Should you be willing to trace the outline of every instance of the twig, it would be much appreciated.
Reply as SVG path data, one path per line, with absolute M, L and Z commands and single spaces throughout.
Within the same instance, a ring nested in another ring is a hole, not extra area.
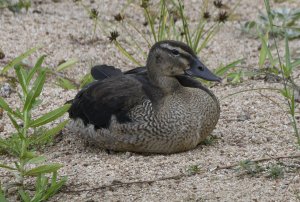
M 74 190 L 66 189 L 67 190 L 62 189 L 61 192 L 66 193 L 74 193 L 99 190 L 108 188 L 112 187 L 116 187 L 129 186 L 135 184 L 149 184 L 154 183 L 159 181 L 172 180 L 177 180 L 190 175 L 184 174 L 178 174 L 176 175 L 171 176 L 167 177 L 164 177 L 152 180 L 150 180 L 134 181 L 128 182 L 114 181 L 110 184 L 106 185 L 103 185 L 99 187 L 83 189 Z

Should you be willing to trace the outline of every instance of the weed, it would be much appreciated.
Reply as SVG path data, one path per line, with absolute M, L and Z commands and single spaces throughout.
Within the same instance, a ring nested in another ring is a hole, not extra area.
M 258 21 L 249 21 L 244 24 L 242 28 L 243 31 L 255 37 L 258 37 L 257 32 L 258 29 L 260 33 L 266 34 L 269 33 L 273 37 L 279 37 L 284 38 L 286 34 L 289 40 L 299 38 L 300 36 L 300 9 L 278 8 L 279 9 L 270 10 L 270 15 L 261 13 L 259 17 Z M 272 18 L 271 19 L 274 24 L 272 26 L 272 30 L 269 22 L 269 18 Z
M 267 169 L 268 173 L 268 177 L 273 179 L 277 179 L 278 178 L 283 177 L 284 173 L 284 171 L 283 167 L 277 164 L 273 164 L 269 166 L 268 167 Z
M 24 8 L 26 11 L 26 13 L 31 6 L 31 0 L 18 0 L 18 2 L 17 2 L 10 0 L 0 0 L 0 8 L 7 8 L 11 11 L 15 13 L 15 12 L 19 12 Z
M 208 24 L 208 20 L 210 19 L 213 12 L 209 12 L 207 8 L 208 2 L 207 0 L 202 4 L 206 5 L 203 12 L 201 12 L 196 21 L 198 23 L 195 29 L 191 29 L 191 23 L 185 13 L 183 2 L 180 0 L 160 0 L 158 5 L 152 5 L 156 8 L 157 12 L 152 12 L 152 6 L 147 0 L 142 0 L 140 7 L 143 9 L 147 23 L 145 23 L 150 32 L 150 36 L 144 33 L 137 27 L 135 22 L 131 22 L 130 19 L 124 18 L 123 11 L 113 16 L 117 23 L 125 30 L 124 35 L 127 35 L 129 40 L 126 40 L 126 43 L 130 44 L 133 49 L 129 51 L 117 38 L 119 35 L 115 27 L 113 31 L 108 31 L 107 27 L 113 27 L 110 25 L 105 27 L 98 19 L 95 24 L 100 26 L 102 32 L 107 35 L 110 33 L 109 39 L 123 55 L 136 65 L 141 66 L 140 58 L 142 57 L 144 62 L 146 55 L 140 43 L 136 39 L 136 35 L 140 35 L 148 45 L 149 49 L 155 42 L 167 39 L 171 39 L 179 41 L 183 41 L 189 45 L 197 54 L 203 49 L 217 32 L 222 24 L 227 21 L 231 14 L 223 10 L 218 11 L 219 14 L 215 17 L 216 21 L 212 24 Z M 90 17 L 91 15 L 90 9 L 80 1 L 80 3 L 88 13 Z M 220 1 L 215 1 L 214 5 L 223 7 L 225 5 Z M 132 4 L 132 2 L 128 0 L 128 5 Z M 176 22 L 180 20 L 180 24 Z M 136 33 L 132 32 L 133 29 Z
M 264 171 L 265 169 L 260 166 L 255 162 L 253 162 L 249 160 L 243 160 L 245 161 L 241 161 L 239 165 L 240 166 L 239 170 L 242 170 L 246 172 L 246 174 L 253 176 Z
M 12 156 L 17 160 L 8 164 L 1 163 L 0 167 L 12 172 L 16 177 L 15 179 L 16 183 L 7 185 L 7 188 L 11 186 L 17 186 L 19 195 L 23 201 L 39 201 L 46 200 L 56 193 L 66 181 L 66 177 L 57 181 L 57 171 L 63 166 L 56 163 L 44 163 L 46 158 L 40 155 L 35 152 L 37 145 L 41 145 L 46 143 L 64 127 L 67 121 L 63 121 L 50 129 L 46 129 L 44 125 L 52 122 L 63 115 L 68 109 L 70 105 L 66 105 L 44 114 L 33 120 L 32 114 L 33 110 L 42 102 L 39 98 L 45 82 L 47 70 L 41 66 L 44 60 L 45 56 L 39 58 L 33 68 L 27 70 L 19 63 L 35 49 L 28 51 L 15 59 L 3 68 L 2 72 L 6 72 L 10 68 L 14 67 L 18 82 L 20 84 L 22 92 L 18 94 L 22 103 L 21 107 L 14 109 L 0 96 L 0 107 L 4 109 L 16 131 L 9 138 L 5 139 L 0 138 L 0 149 L 4 152 Z M 26 191 L 27 187 L 23 180 L 31 178 L 34 178 L 36 183 L 34 193 Z M 4 193 L 0 192 L 0 198 L 4 198 Z
M 206 145 L 214 145 L 212 144 L 216 143 L 219 138 L 217 136 L 211 135 L 207 137 L 201 144 Z
M 136 22 L 133 22 L 128 18 L 123 15 L 124 11 L 129 5 L 134 4 L 132 1 L 127 1 L 127 3 L 122 11 L 113 16 L 117 24 L 111 25 L 106 25 L 99 20 L 99 15 L 97 11 L 90 8 L 81 1 L 77 1 L 86 11 L 91 19 L 94 20 L 94 27 L 93 34 L 94 36 L 98 25 L 100 28 L 101 32 L 108 36 L 110 42 L 112 42 L 121 54 L 122 54 L 133 63 L 138 66 L 142 66 L 142 61 L 145 61 L 147 55 L 142 46 L 137 40 L 135 35 L 139 35 L 150 48 L 155 42 L 168 39 L 173 40 L 182 41 L 186 43 L 198 54 L 206 47 L 209 42 L 219 30 L 224 23 L 229 20 L 230 16 L 234 11 L 239 2 L 236 5 L 232 10 L 229 9 L 225 10 L 222 8 L 229 8 L 220 1 L 209 2 L 208 0 L 204 1 L 202 10 L 196 20 L 196 26 L 192 26 L 192 21 L 186 16 L 184 6 L 182 0 L 161 0 L 156 4 L 154 5 L 147 0 L 142 0 L 139 7 L 143 9 L 146 20 L 145 25 L 151 35 L 147 34 L 136 26 Z M 233 83 L 241 82 L 242 72 L 231 76 Z M 120 25 L 123 31 L 122 35 L 126 35 L 126 38 L 122 38 L 122 42 L 117 39 L 121 35 L 117 30 Z M 208 10 L 208 3 L 214 4 L 217 9 L 217 12 L 211 11 Z M 66 81 L 61 81 L 59 85 L 66 85 Z M 234 65 L 230 64 L 228 69 L 236 67 Z M 217 13 L 217 15 L 213 17 L 210 15 Z M 85 74 L 84 78 L 89 78 L 89 76 Z M 212 18 L 216 19 L 210 24 Z M 114 30 L 107 31 L 112 28 Z M 126 47 L 123 43 L 127 43 Z M 193 30 L 192 27 L 196 27 Z
M 288 112 L 297 140 L 297 141 L 300 146 L 300 135 L 298 131 L 295 108 L 296 109 L 297 108 L 297 104 L 295 101 L 294 86 L 296 85 L 294 81 L 293 80 L 293 75 L 292 75 L 294 67 L 292 62 L 291 61 L 291 57 L 290 53 L 288 31 L 286 27 L 287 24 L 284 24 L 282 28 L 284 31 L 285 48 L 284 63 L 279 53 L 279 49 L 277 43 L 276 38 L 273 38 L 274 43 L 276 50 L 276 56 L 279 64 L 280 72 L 283 81 L 283 85 L 281 91 L 282 96 L 284 97 L 289 110 L 289 112 Z M 269 1 L 270 0 L 264 0 L 265 6 L 267 12 L 268 20 L 270 26 L 270 30 L 273 34 L 274 32 L 274 23 L 270 6 Z M 274 58 L 270 50 L 266 44 L 268 43 L 264 42 L 265 49 L 267 53 L 266 54 L 271 62 L 271 64 L 275 64 Z
M 227 77 L 227 79 L 230 83 L 235 84 L 239 83 L 241 82 L 243 78 L 246 73 L 245 71 L 240 68 L 238 68 L 238 65 L 242 63 L 245 60 L 243 59 L 239 59 L 237 60 L 232 62 L 226 65 L 225 66 L 221 64 L 214 72 L 217 76 Z
M 239 169 L 238 170 L 246 172 L 244 173 L 253 177 L 259 174 L 264 172 L 267 174 L 266 177 L 274 179 L 276 179 L 284 176 L 284 167 L 278 163 L 270 164 L 266 166 L 261 166 L 257 163 L 259 162 L 255 162 L 248 160 L 243 160 L 245 161 L 241 161 L 239 165 Z
M 198 165 L 190 165 L 187 170 L 189 176 L 190 175 L 194 175 L 200 172 L 200 169 Z

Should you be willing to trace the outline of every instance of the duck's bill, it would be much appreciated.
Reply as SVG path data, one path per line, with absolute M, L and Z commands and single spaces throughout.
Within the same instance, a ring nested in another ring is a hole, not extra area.
M 199 60 L 195 60 L 191 65 L 190 69 L 186 70 L 185 73 L 185 74 L 190 76 L 202 78 L 202 79 L 210 81 L 214 81 L 221 82 L 222 80 L 222 79 L 214 74 Z

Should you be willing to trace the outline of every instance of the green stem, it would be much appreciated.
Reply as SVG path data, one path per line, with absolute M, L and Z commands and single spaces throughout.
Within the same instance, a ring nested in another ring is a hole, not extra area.
M 279 52 L 278 45 L 276 40 L 275 37 L 273 39 L 275 47 L 276 47 L 276 51 L 279 62 L 280 67 L 283 80 L 283 87 L 285 92 L 288 92 L 288 82 L 285 73 L 284 69 Z M 297 126 L 297 124 L 294 113 L 293 115 L 292 112 L 293 110 L 294 112 L 294 104 L 293 106 L 291 102 L 294 102 L 287 98 L 286 96 L 286 100 L 288 104 L 291 114 L 292 124 L 294 131 L 298 141 L 299 146 L 300 144 L 300 137 L 299 132 Z M 272 18 L 271 13 L 271 9 L 270 5 L 269 0 L 264 0 L 264 2 L 266 9 L 268 17 L 269 25 L 270 23 L 271 32 L 275 33 L 274 32 L 274 27 Z M 294 97 L 293 95 L 292 98 Z M 287 68 L 289 68 L 288 66 Z M 285 31 L 286 33 L 286 30 Z

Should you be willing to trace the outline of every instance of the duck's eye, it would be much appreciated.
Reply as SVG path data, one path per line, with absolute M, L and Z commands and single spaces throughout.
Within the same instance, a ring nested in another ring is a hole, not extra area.
M 171 49 L 173 50 L 171 51 L 173 55 L 178 56 L 179 55 L 179 51 L 175 49 Z
M 204 71 L 204 67 L 203 66 L 199 66 L 198 68 L 200 71 Z

